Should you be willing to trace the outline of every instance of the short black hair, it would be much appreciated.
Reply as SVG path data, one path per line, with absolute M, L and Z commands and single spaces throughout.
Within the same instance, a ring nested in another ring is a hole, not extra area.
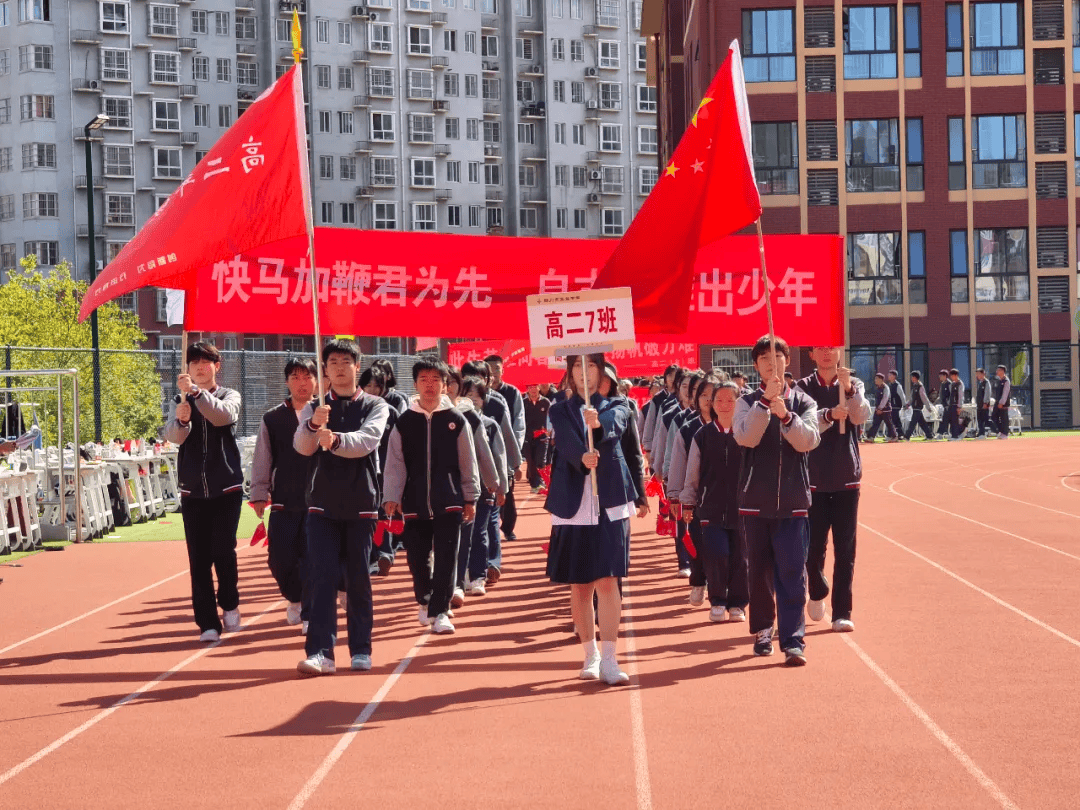
M 946 377 L 949 373 L 950 372 L 946 369 L 941 369 L 939 372 L 940 375 L 946 375 Z
M 898 377 L 898 371 L 894 369 L 891 369 L 886 373 Z
M 979 368 L 976 368 L 976 373 L 981 373 L 985 374 L 985 369 L 981 367 L 977 367 Z
M 377 384 L 380 388 L 380 393 L 385 393 L 387 389 L 385 374 L 378 368 L 372 366 L 362 372 L 359 381 L 359 387 L 363 389 L 373 382 Z
M 911 372 L 910 376 L 916 380 L 921 380 L 921 375 L 919 371 L 914 371 L 912 372 Z
M 884 373 L 879 372 L 875 374 L 875 379 L 879 378 L 884 381 L 885 377 Z
M 446 364 L 442 360 L 427 358 L 422 358 L 416 361 L 412 368 L 412 378 L 415 384 L 421 372 L 428 371 L 436 371 L 440 376 L 444 384 L 448 377 L 449 372 Z
M 1003 364 L 999 364 L 997 367 L 998 370 L 1008 371 L 1008 367 Z
M 958 369 L 954 368 L 951 368 L 949 372 L 950 376 L 955 374 L 955 375 L 959 376 L 960 373 Z
M 778 336 L 773 335 L 770 341 L 770 335 L 762 335 L 756 342 L 752 350 L 752 361 L 756 362 L 759 357 L 770 352 L 770 343 L 776 345 L 774 351 L 778 351 L 782 353 L 786 359 L 790 359 L 790 349 L 786 341 L 782 338 Z
M 395 371 L 393 365 L 389 360 L 384 358 L 374 360 L 370 366 L 380 369 L 386 378 L 387 388 L 395 388 L 397 384 Z
M 747 379 L 747 375 L 740 371 L 736 370 L 730 374 L 730 378 L 732 381 L 736 379 L 740 379 L 744 380 Z
M 199 341 L 189 345 L 187 349 L 186 358 L 186 363 L 190 364 L 199 360 L 206 360 L 215 363 L 220 363 L 221 359 L 221 355 L 216 346 L 212 343 L 203 341 Z
M 706 378 L 706 373 L 700 370 L 691 372 L 688 376 L 689 380 L 687 395 L 692 407 L 697 397 L 697 391 L 701 383 Z
M 784 377 L 794 379 L 793 374 L 789 371 L 785 371 L 784 373 Z
M 688 373 L 686 369 L 676 366 L 673 379 L 673 387 L 677 390 L 681 385 L 682 380 L 686 373 Z M 666 381 L 666 373 L 665 375 L 665 383 Z
M 358 345 L 353 340 L 347 339 L 336 339 L 326 343 L 321 352 L 322 364 L 327 364 L 329 357 L 333 354 L 345 354 L 351 356 L 354 363 L 358 363 L 361 355 Z
M 484 358 L 485 363 L 497 363 L 502 364 L 504 361 L 502 357 L 496 354 L 492 354 Z
M 733 381 L 728 380 L 718 382 L 714 387 L 713 394 L 714 399 L 719 391 L 724 390 L 729 390 L 733 391 L 738 399 L 740 391 L 738 386 Z
M 481 377 L 473 375 L 467 375 L 462 378 L 459 396 L 467 396 L 474 391 L 481 399 L 486 400 L 488 395 L 488 385 Z
M 488 382 L 491 376 L 490 369 L 486 362 L 481 360 L 473 360 L 463 364 L 461 370 L 462 376 L 478 376 Z
M 309 358 L 304 358 L 292 357 L 287 362 L 284 369 L 284 375 L 287 380 L 295 371 L 305 371 L 313 377 L 317 377 L 317 368 L 315 362 Z

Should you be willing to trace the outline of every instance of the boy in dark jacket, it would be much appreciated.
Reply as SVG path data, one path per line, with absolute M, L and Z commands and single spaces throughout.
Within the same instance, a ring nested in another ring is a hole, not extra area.
M 985 439 L 991 424 L 990 403 L 992 396 L 992 388 L 983 368 L 976 368 L 975 401 L 978 430 L 976 439 Z
M 924 415 L 923 409 L 932 407 L 927 391 L 921 383 L 921 375 L 917 370 L 911 373 L 911 390 L 910 399 L 912 414 L 904 439 L 909 441 L 917 427 L 922 429 L 924 436 L 927 440 L 933 439 L 933 432 Z
M 902 436 L 903 430 L 901 414 L 907 403 L 904 390 L 898 379 L 898 373 L 894 369 L 887 372 L 887 380 L 886 384 L 890 391 L 890 404 L 892 408 L 892 422 L 898 436 Z
M 384 508 L 389 516 L 400 512 L 405 520 L 404 541 L 416 599 L 420 606 L 419 621 L 437 633 L 453 633 L 455 629 L 448 616 L 456 575 L 456 560 L 461 523 L 473 521 L 480 488 L 472 429 L 461 412 L 453 407 L 444 393 L 448 374 L 445 364 L 436 360 L 420 360 L 412 367 L 418 398 L 399 418 L 391 435 L 385 479 L 386 490 Z
M 864 424 L 870 416 L 871 408 L 864 395 L 862 382 L 852 375 L 851 370 L 842 366 L 843 349 L 836 347 L 813 347 L 810 356 L 818 368 L 815 373 L 797 383 L 817 404 L 820 443 L 809 455 L 810 482 L 812 498 L 809 514 L 810 537 L 807 567 L 809 602 L 806 609 L 811 620 L 820 621 L 825 615 L 825 599 L 830 593 L 830 584 L 824 573 L 828 535 L 832 532 L 834 564 L 831 588 L 833 631 L 852 632 L 852 586 L 856 552 L 856 535 L 862 469 L 856 426 Z M 840 404 L 840 391 L 845 393 L 845 404 Z M 845 433 L 840 433 L 840 425 L 845 425 Z
M 942 412 L 936 436 L 937 439 L 943 439 L 950 426 L 949 417 L 951 402 L 952 387 L 949 378 L 949 373 L 947 369 L 941 369 L 939 375 L 938 404 L 942 406 Z
M 804 654 L 806 567 L 809 538 L 808 515 L 811 498 L 807 455 L 819 444 L 818 414 L 814 400 L 797 387 L 785 390 L 783 378 L 791 351 L 780 337 L 762 336 L 753 347 L 752 358 L 763 383 L 756 391 L 741 398 L 736 405 L 733 427 L 736 441 L 746 449 L 740 480 L 739 510 L 742 517 L 750 564 L 750 631 L 755 634 L 754 655 L 772 655 L 773 621 L 778 618 L 781 649 L 785 652 L 787 666 L 802 666 L 807 661 Z
M 292 358 L 285 366 L 285 377 L 290 397 L 263 415 L 254 453 L 249 501 L 259 519 L 270 508 L 267 530 L 269 546 L 268 563 L 282 596 L 289 602 L 286 612 L 287 625 L 295 625 L 308 622 L 308 611 L 306 567 L 306 487 L 309 479 L 310 459 L 297 453 L 292 441 L 300 422 L 300 415 L 311 400 L 316 384 L 317 370 L 312 360 Z
M 306 658 L 296 667 L 302 675 L 329 675 L 335 671 L 334 653 L 337 623 L 336 592 L 343 572 L 346 586 L 348 638 L 352 669 L 365 671 L 371 668 L 373 608 L 369 563 L 380 498 L 378 451 L 391 408 L 384 399 L 362 391 L 357 384 L 358 346 L 351 340 L 332 340 L 322 350 L 324 373 L 331 386 L 324 405 L 307 404 L 294 435 L 294 449 L 303 456 L 316 456 L 306 493 L 310 603 L 309 628 L 305 644 Z
M 164 432 L 166 440 L 180 446 L 178 458 L 178 482 L 181 498 L 181 508 L 188 554 L 195 619 L 201 631 L 200 641 L 218 642 L 221 630 L 234 631 L 240 628 L 236 535 L 242 503 L 243 475 L 239 450 L 235 438 L 235 427 L 241 407 L 240 392 L 217 385 L 216 375 L 220 369 L 220 353 L 211 343 L 197 342 L 188 347 L 186 356 L 187 370 L 178 376 L 177 383 L 183 396 Z M 217 603 L 215 607 L 214 572 L 217 577 Z M 223 621 L 218 617 L 217 606 L 223 610 Z
M 892 393 L 882 373 L 876 373 L 875 378 L 875 388 L 871 393 L 873 412 L 873 420 L 864 440 L 868 443 L 873 443 L 882 425 L 889 435 L 888 442 L 900 441 L 892 419 Z
M 538 385 L 530 384 L 526 390 L 526 397 L 523 402 L 525 425 L 525 436 L 522 450 L 527 466 L 526 476 L 533 493 L 539 493 L 543 483 L 539 470 L 545 466 L 548 453 L 548 433 L 547 416 L 551 403 L 540 395 Z

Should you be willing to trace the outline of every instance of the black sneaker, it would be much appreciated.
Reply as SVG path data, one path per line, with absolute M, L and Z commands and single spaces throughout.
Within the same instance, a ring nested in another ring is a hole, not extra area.
M 759 656 L 769 656 L 773 654 L 774 650 L 772 641 L 773 635 L 773 629 L 771 628 L 757 632 L 756 640 L 753 649 L 754 655 Z
M 799 647 L 794 647 L 785 650 L 785 665 L 790 667 L 805 666 L 807 661 L 803 648 Z

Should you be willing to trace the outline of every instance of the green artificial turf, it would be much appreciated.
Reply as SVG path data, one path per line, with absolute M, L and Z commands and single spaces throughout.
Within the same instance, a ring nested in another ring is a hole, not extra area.
M 112 543 L 178 541 L 184 540 L 183 522 L 180 513 L 167 513 L 159 519 L 120 528 L 93 543 Z M 245 506 L 241 513 L 237 534 L 239 544 L 247 543 L 259 522 L 251 508 Z M 51 550 L 60 550 L 71 544 L 63 541 L 46 541 L 43 549 L 36 551 L 22 551 L 0 556 L 0 568 L 9 563 L 18 561 L 25 557 Z

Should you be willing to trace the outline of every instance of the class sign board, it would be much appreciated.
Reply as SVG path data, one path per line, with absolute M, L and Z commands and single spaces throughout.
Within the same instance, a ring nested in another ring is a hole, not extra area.
M 532 355 L 537 357 L 606 352 L 636 348 L 632 295 L 629 287 L 528 295 L 526 299 L 531 349 Z

